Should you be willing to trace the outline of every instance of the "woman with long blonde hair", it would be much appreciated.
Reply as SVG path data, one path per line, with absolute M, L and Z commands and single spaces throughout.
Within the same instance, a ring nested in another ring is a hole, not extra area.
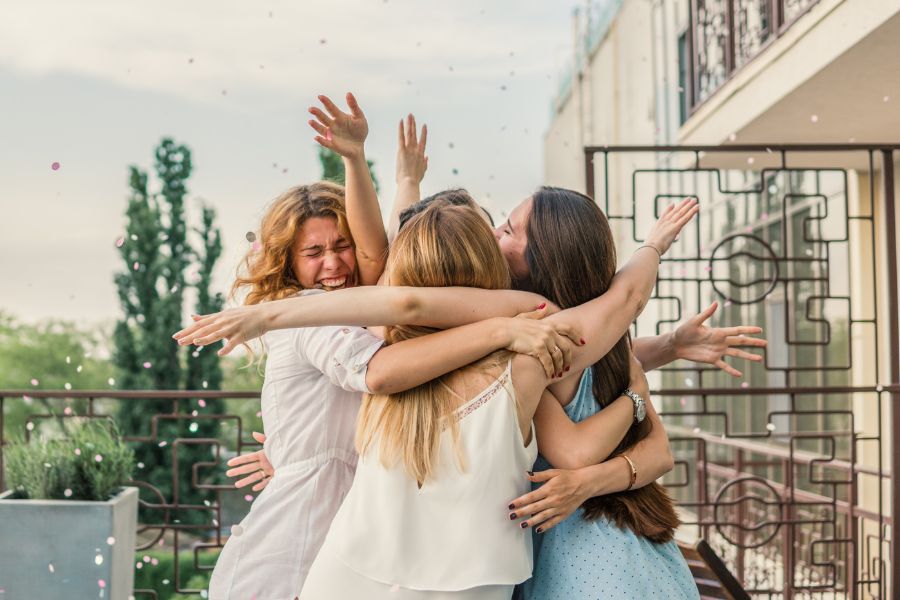
M 563 357 L 551 358 L 549 347 L 572 348 L 576 328 L 529 319 L 496 319 L 383 347 L 384 341 L 361 327 L 332 326 L 273 331 L 262 336 L 267 357 L 261 399 L 262 417 L 266 434 L 264 452 L 275 473 L 257 463 L 239 466 L 228 473 L 245 475 L 244 483 L 265 487 L 246 517 L 234 527 L 215 567 L 208 591 L 211 599 L 289 600 L 297 597 L 334 514 L 353 481 L 357 458 L 353 441 L 361 392 L 396 393 L 421 384 L 501 348 L 531 353 L 552 373 L 563 369 Z M 261 307 L 291 296 L 330 296 L 333 291 L 377 281 L 385 264 L 386 238 L 383 226 L 350 228 L 354 218 L 367 214 L 377 202 L 361 147 L 365 134 L 343 147 L 347 174 L 346 201 L 343 187 L 327 181 L 293 187 L 277 198 L 264 215 L 258 236 L 259 247 L 249 252 L 233 289 L 247 306 Z M 534 309 L 539 296 L 509 297 L 508 309 L 524 312 Z M 355 118 L 365 120 L 357 105 Z

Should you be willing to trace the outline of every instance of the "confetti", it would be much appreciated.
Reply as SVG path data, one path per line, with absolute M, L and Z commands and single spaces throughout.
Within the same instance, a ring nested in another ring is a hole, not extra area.
M 507 86 L 505 85 L 501 85 L 500 88 L 501 91 L 505 91 L 507 90 Z
M 252 502 L 254 498 L 252 495 L 248 494 L 243 498 L 248 502 Z
M 78 365 L 76 368 L 76 372 L 79 373 L 81 373 L 83 369 L 83 367 L 82 365 Z
M 730 142 L 731 141 L 735 141 L 737 138 L 737 134 L 735 133 L 731 133 L 728 138 Z
M 259 241 L 255 241 L 252 246 L 252 250 L 255 252 L 260 250 L 261 248 L 262 247 L 260 242 Z
M 98 582 L 98 586 L 102 589 L 106 587 L 106 581 L 103 579 L 99 579 Z
M 208 388 L 208 383 L 205 379 L 201 384 L 203 388 L 206 389 Z
M 817 123 L 819 119 L 818 115 L 813 114 L 810 118 L 811 122 L 816 123 Z
M 72 387 L 71 383 L 67 382 L 64 385 L 64 387 L 67 391 L 72 389 Z
M 114 378 L 110 377 L 107 381 L 110 386 L 114 386 L 116 382 Z
M 890 101 L 890 97 L 886 95 L 886 96 L 883 97 L 883 102 L 887 103 L 888 102 Z
M 34 378 L 32 378 L 30 382 L 32 386 L 36 386 L 39 385 L 39 380 Z
M 741 388 L 742 388 L 746 389 L 750 387 L 750 385 L 747 381 L 741 383 Z
M 109 536 L 106 541 L 107 545 L 111 545 L 109 546 L 115 545 L 116 541 L 115 537 Z
M 60 166 L 60 163 L 58 162 L 53 162 L 51 165 L 51 169 L 55 171 L 59 170 Z
M 102 455 L 98 454 L 94 456 L 94 460 L 98 463 L 102 462 L 103 458 Z
M 748 156 L 747 163 L 752 165 L 755 161 L 755 158 L 753 157 L 749 157 Z
M 454 143 L 452 142 L 451 141 L 448 145 L 449 148 L 452 149 L 454 148 Z
M 167 445 L 167 441 L 162 441 L 157 445 L 160 447 L 165 447 Z
M 140 263 L 136 261 L 136 262 L 133 263 L 133 269 L 134 271 L 138 271 L 140 267 Z
M 200 591 L 200 597 L 203 598 L 208 598 L 208 591 L 204 589 Z
M 197 417 L 199 413 L 199 411 L 195 410 L 194 409 L 191 413 L 191 414 L 193 417 Z
M 693 429 L 693 433 L 698 434 L 696 433 L 700 433 L 701 429 L 698 427 L 694 427 Z
M 54 573 L 55 572 L 55 568 L 53 564 L 51 563 L 49 564 L 48 565 L 48 569 L 50 573 Z
M 145 464 L 143 462 L 139 462 L 138 461 L 137 466 L 139 469 L 143 469 L 145 468 Z
M 52 468 L 52 464 L 45 462 L 44 464 L 43 462 L 44 467 L 50 469 L 48 468 Z
M 137 241 L 139 238 L 137 234 L 132 234 L 131 233 L 130 238 L 132 241 Z
M 34 424 L 33 422 L 29 422 L 26 424 L 26 428 L 28 431 L 32 431 L 34 428 Z
M 74 449 L 74 453 L 76 456 L 80 456 L 82 452 L 80 448 L 76 448 Z
M 680 400 L 680 405 L 684 407 L 686 404 L 687 403 L 686 398 L 682 397 Z
M 67 407 L 64 408 L 64 414 L 68 416 L 72 414 L 72 408 L 67 406 Z
M 152 558 L 151 561 L 151 565 L 154 566 L 158 566 L 159 562 L 160 561 L 156 558 Z
M 95 557 L 94 561 L 97 566 L 98 564 L 98 566 L 103 564 L 103 556 L 100 554 L 96 554 Z
M 690 378 L 685 378 L 684 382 L 686 386 L 691 387 L 693 386 L 693 380 Z
M 206 401 L 203 399 L 199 399 L 198 401 L 198 405 L 202 408 L 206 407 Z
M 766 426 L 766 429 L 771 432 L 774 431 L 775 431 L 776 428 L 774 424 L 774 423 L 769 422 Z
M 73 493 L 71 489 L 67 488 L 66 488 L 63 493 L 64 497 L 69 498 L 67 497 L 71 497 Z
M 245 236 L 246 240 L 251 243 L 255 241 L 256 240 L 256 236 L 254 232 L 250 231 L 248 231 Z
M 198 423 L 194 422 L 193 422 L 188 426 L 189 431 L 193 433 L 197 432 L 198 428 Z
M 147 361 L 142 364 L 143 368 L 148 369 L 152 367 L 152 363 L 148 361 Z
M 144 555 L 142 558 L 143 562 L 146 563 L 150 563 L 151 559 L 152 558 L 148 555 Z
M 117 248 L 121 248 L 124 245 L 125 241 L 124 235 L 123 237 L 120 237 L 116 240 L 115 245 Z
M 143 562 L 139 562 L 141 561 L 137 562 L 135 566 L 137 570 L 138 569 L 142 569 L 143 567 Z
M 164 585 L 168 585 L 170 582 L 170 580 L 168 579 L 163 579 L 162 582 Z

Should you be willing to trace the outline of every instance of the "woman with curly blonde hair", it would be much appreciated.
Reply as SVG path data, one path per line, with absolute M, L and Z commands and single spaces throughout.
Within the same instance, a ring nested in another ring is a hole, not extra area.
M 229 475 L 245 475 L 244 483 L 265 487 L 242 522 L 232 527 L 231 535 L 217 561 L 208 592 L 211 599 L 291 600 L 299 595 L 308 570 L 319 549 L 335 513 L 353 481 L 357 460 L 353 439 L 362 393 L 390 394 L 413 388 L 502 348 L 529 354 L 540 359 L 548 374 L 563 370 L 562 360 L 550 358 L 549 348 L 572 348 L 575 329 L 564 325 L 551 325 L 534 319 L 494 319 L 385 346 L 383 340 L 362 327 L 320 326 L 266 332 L 262 337 L 267 356 L 261 406 L 265 434 L 264 454 L 275 468 L 270 480 L 262 462 L 238 460 Z M 245 293 L 243 304 L 257 305 L 297 295 L 315 295 L 377 281 L 386 256 L 386 235 L 380 220 L 369 218 L 379 208 L 364 156 L 365 118 L 350 95 L 351 115 L 343 114 L 329 100 L 323 104 L 336 118 L 326 144 L 342 151 L 347 175 L 346 200 L 344 188 L 328 181 L 290 188 L 272 203 L 261 221 L 258 249 L 251 250 L 244 262 L 244 271 L 234 284 L 234 293 Z M 508 306 L 520 313 L 534 309 L 538 295 L 511 297 Z

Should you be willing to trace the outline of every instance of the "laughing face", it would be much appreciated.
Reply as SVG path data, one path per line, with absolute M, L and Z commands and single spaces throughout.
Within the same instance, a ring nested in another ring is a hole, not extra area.
M 297 231 L 293 246 L 292 267 L 296 277 L 304 289 L 317 289 L 332 290 L 352 287 L 357 285 L 355 248 L 339 229 L 336 219 L 329 217 L 313 217 L 306 220 Z

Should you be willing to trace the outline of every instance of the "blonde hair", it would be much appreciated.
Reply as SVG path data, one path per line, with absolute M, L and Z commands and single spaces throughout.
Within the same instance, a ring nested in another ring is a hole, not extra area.
M 321 181 L 306 185 L 296 186 L 287 190 L 276 199 L 267 210 L 262 220 L 258 237 L 261 248 L 248 251 L 243 260 L 243 272 L 239 272 L 231 291 L 233 297 L 243 288 L 249 288 L 243 303 L 248 305 L 257 304 L 265 301 L 281 299 L 295 294 L 303 289 L 293 270 L 292 262 L 293 248 L 297 232 L 307 219 L 315 217 L 334 218 L 343 236 L 352 243 L 352 239 L 347 222 L 343 187 L 330 181 Z
M 387 268 L 389 284 L 422 287 L 464 286 L 491 289 L 506 289 L 511 285 L 508 268 L 490 229 L 481 217 L 471 208 L 437 203 L 411 219 L 398 234 L 391 247 Z M 453 393 L 447 384 L 451 373 L 414 388 L 397 394 L 364 396 L 357 426 L 357 450 L 363 455 L 377 442 L 381 463 L 388 467 L 402 462 L 407 473 L 421 485 L 436 469 L 439 456 L 441 434 L 448 426 L 452 433 L 460 468 L 465 470 L 465 462 L 458 444 L 459 429 Z M 436 330 L 425 326 L 398 325 L 385 328 L 385 341 L 389 344 L 425 335 Z

